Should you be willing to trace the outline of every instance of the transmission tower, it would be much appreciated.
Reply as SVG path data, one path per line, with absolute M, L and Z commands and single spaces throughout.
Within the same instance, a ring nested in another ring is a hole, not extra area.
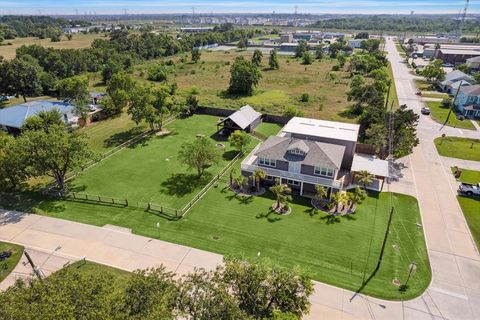
M 294 15 L 297 16 L 298 12 L 298 5 L 295 5 L 294 8 Z
M 459 29 L 459 35 L 461 36 L 465 21 L 469 4 L 469 0 L 466 0 L 465 5 L 461 18 Z

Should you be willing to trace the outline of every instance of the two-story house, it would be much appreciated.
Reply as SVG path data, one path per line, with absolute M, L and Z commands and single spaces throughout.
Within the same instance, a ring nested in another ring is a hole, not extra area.
M 371 172 L 376 175 L 388 176 L 388 163 L 386 161 L 368 157 L 369 161 L 365 161 L 365 156 L 355 154 L 356 145 L 358 137 L 359 125 L 298 117 L 294 117 L 285 125 L 277 136 L 272 136 L 256 147 L 242 163 L 242 175 L 251 176 L 255 170 L 261 170 L 265 172 L 267 182 L 273 183 L 277 181 L 283 184 L 288 184 L 293 191 L 301 195 L 315 195 L 315 185 L 321 185 L 328 188 L 329 192 L 341 190 L 351 183 L 350 175 L 353 166 L 359 172 L 365 166 L 382 169 L 377 172 Z M 375 189 L 379 189 L 380 184 L 376 184 Z M 384 174 L 386 165 L 387 173 Z
M 480 85 L 472 85 L 470 86 L 461 87 L 459 92 L 455 101 L 455 105 L 460 112 L 464 115 L 468 117 L 473 117 L 480 118 Z

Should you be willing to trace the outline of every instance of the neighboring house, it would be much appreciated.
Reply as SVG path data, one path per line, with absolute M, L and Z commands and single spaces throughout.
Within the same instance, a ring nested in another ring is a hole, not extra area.
M 476 57 L 470 58 L 466 60 L 466 64 L 470 70 L 471 69 L 473 71 L 479 71 L 480 69 L 480 56 Z
M 470 76 L 459 70 L 454 70 L 446 75 L 444 81 L 440 82 L 440 86 L 441 90 L 452 95 L 455 94 L 456 90 L 457 90 L 461 80 L 461 86 L 467 86 L 475 83 L 475 80 Z
M 62 120 L 67 124 L 77 124 L 79 119 L 73 112 L 75 107 L 70 104 L 62 102 L 50 101 L 34 101 L 1 109 L 0 110 L 0 129 L 1 129 L 10 133 L 16 134 L 20 133 L 21 128 L 26 119 L 37 114 L 42 111 L 58 110 L 62 115 Z
M 256 111 L 251 107 L 251 106 L 247 105 L 242 107 L 237 111 L 232 114 L 226 118 L 221 120 L 217 124 L 217 128 L 219 132 L 222 128 L 227 131 L 227 134 L 237 130 L 242 130 L 246 132 L 252 132 L 261 122 L 262 114 Z
M 350 46 L 352 48 L 356 49 L 361 48 L 361 46 L 362 42 L 366 40 L 367 39 L 350 39 L 352 40 L 348 40 L 348 46 Z
M 462 87 L 459 92 L 455 102 L 457 109 L 464 115 L 468 117 L 473 117 L 480 118 L 480 85 L 472 85 L 470 86 Z
M 382 168 L 370 173 L 383 178 L 388 176 L 388 162 L 371 156 L 356 155 L 355 152 L 359 129 L 359 125 L 305 118 L 295 117 L 288 122 L 277 136 L 272 136 L 256 147 L 241 164 L 242 175 L 251 176 L 255 170 L 262 169 L 266 175 L 265 184 L 272 184 L 276 181 L 289 185 L 293 192 L 303 196 L 313 196 L 315 192 L 315 185 L 321 185 L 328 188 L 329 192 L 342 190 L 350 185 L 354 171 L 369 170 L 373 168 Z M 370 188 L 377 190 L 382 189 L 380 184 L 377 180 Z M 369 157 L 367 162 L 364 157 Z

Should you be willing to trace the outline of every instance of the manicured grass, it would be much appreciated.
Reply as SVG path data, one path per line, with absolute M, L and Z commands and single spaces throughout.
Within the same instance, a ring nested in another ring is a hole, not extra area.
M 9 243 L 4 242 L 0 242 L 0 252 L 7 251 L 12 251 L 12 255 L 4 260 L 0 262 L 0 282 L 4 280 L 12 271 L 16 266 L 20 260 L 23 253 L 24 248 L 21 246 Z
M 418 89 L 422 91 L 427 91 L 434 90 L 434 85 L 431 83 L 425 80 L 415 79 L 415 83 Z
M 480 248 L 480 215 L 479 210 L 480 206 L 480 202 L 478 199 L 470 198 L 462 196 L 457 196 L 457 198 L 467 221 L 467 223 L 478 248 Z
M 432 119 L 442 124 L 446 122 L 447 116 L 449 112 L 449 108 L 442 105 L 441 102 L 428 102 L 427 104 L 430 109 Z M 452 112 L 448 121 L 446 125 L 453 127 L 465 129 L 470 129 L 475 130 L 475 127 L 469 119 L 461 120 L 457 119 L 455 114 L 456 113 Z
M 475 184 L 480 182 L 480 171 L 469 170 L 465 169 L 460 169 L 461 171 L 461 175 L 459 179 L 462 182 L 466 183 Z M 452 169 L 452 173 L 454 173 L 454 169 L 452 166 L 451 171 Z
M 387 70 L 390 80 L 391 78 L 392 84 L 390 89 L 390 93 L 388 102 L 388 106 L 389 108 L 392 104 L 393 101 L 393 107 L 395 108 L 399 106 L 398 97 L 396 89 L 395 84 L 391 63 L 389 61 Z
M 237 151 L 231 148 L 228 142 L 214 134 L 216 130 L 217 117 L 202 115 L 195 115 L 187 118 L 176 120 L 164 128 L 171 133 L 163 136 L 151 136 L 140 142 L 123 150 L 84 172 L 72 182 L 71 189 L 75 191 L 123 199 L 127 199 L 131 205 L 143 206 L 148 202 L 179 209 L 184 205 L 218 172 L 231 160 L 235 157 Z M 177 158 L 178 151 L 183 143 L 193 141 L 197 135 L 203 135 L 211 138 L 213 143 L 221 143 L 225 144 L 225 149 L 218 149 L 221 156 L 219 162 L 206 170 L 205 175 L 199 180 L 196 171 L 189 170 Z
M 126 284 L 131 275 L 130 272 L 108 266 L 96 263 L 89 261 L 85 261 L 81 260 L 71 264 L 60 270 L 52 275 L 54 277 L 57 273 L 66 272 L 72 272 L 88 276 L 92 276 L 96 274 L 106 274 L 111 276 L 114 283 L 114 287 L 119 288 L 124 288 Z
M 254 130 L 258 133 L 266 137 L 273 136 L 275 136 L 280 130 L 283 126 L 279 124 L 273 123 L 269 123 L 263 122 Z
M 58 49 L 72 49 L 85 48 L 90 47 L 91 43 L 96 39 L 105 39 L 104 35 L 100 33 L 96 34 L 86 34 L 88 35 L 80 34 L 73 35 L 72 40 L 69 40 L 63 35 L 60 42 L 53 42 L 49 39 L 41 39 L 33 37 L 18 38 L 11 40 L 5 40 L 0 47 L 0 55 L 9 60 L 15 58 L 16 50 L 23 45 L 31 45 L 35 44 L 40 45 L 44 47 L 50 47 Z M 7 45 L 7 43 L 11 43 L 11 45 Z
M 147 125 L 141 125 L 137 126 L 134 121 L 133 122 L 125 111 L 119 115 L 114 117 L 93 123 L 86 127 L 81 129 L 88 137 L 91 149 L 96 152 L 103 153 L 142 133 L 147 129 Z
M 178 86 L 177 96 L 184 98 L 190 94 L 190 90 L 194 85 L 201 90 L 197 96 L 201 105 L 233 109 L 237 109 L 248 103 L 261 112 L 268 113 L 281 114 L 285 106 L 294 106 L 302 110 L 306 116 L 317 118 L 352 122 L 356 121 L 342 116 L 342 112 L 348 105 L 346 93 L 349 89 L 349 75 L 346 71 L 332 72 L 337 75 L 335 80 L 330 80 L 329 74 L 337 61 L 333 59 L 326 58 L 320 62 L 316 61 L 311 65 L 306 66 L 301 63 L 301 59 L 279 55 L 280 70 L 268 70 L 268 55 L 264 55 L 263 64 L 261 68 L 262 78 L 252 96 L 233 96 L 226 94 L 229 84 L 231 66 L 237 56 L 243 56 L 250 61 L 253 52 L 248 51 L 236 52 L 232 50 L 227 52 L 206 50 L 202 52 L 200 63 L 194 64 L 190 62 L 190 54 L 182 54 L 167 58 L 163 60 L 173 60 L 176 64 L 175 72 L 169 76 L 169 81 L 176 82 Z M 144 81 L 149 67 L 154 64 L 158 64 L 159 60 L 153 60 L 137 66 L 134 75 L 138 80 Z M 308 93 L 310 97 L 310 102 L 300 102 L 301 93 Z M 186 62 L 180 62 L 183 56 Z
M 434 140 L 438 153 L 443 156 L 468 160 L 480 161 L 480 139 L 473 139 L 458 137 L 439 137 Z
M 134 207 L 120 208 L 67 201 L 56 201 L 46 200 L 36 205 L 40 214 L 101 226 L 111 224 L 129 228 L 135 233 L 222 254 L 239 255 L 248 258 L 255 258 L 259 252 L 261 257 L 268 258 L 285 267 L 299 266 L 314 279 L 352 290 L 358 290 L 373 272 L 379 256 L 388 220 L 388 193 L 373 193 L 358 207 L 356 214 L 345 217 L 333 217 L 314 212 L 308 200 L 295 198 L 292 213 L 287 216 L 276 215 L 269 209 L 274 201 L 273 195 L 240 199 L 224 187 L 226 183 L 221 183 L 216 187 L 212 188 L 182 220 L 168 221 L 156 215 Z M 379 270 L 362 289 L 363 293 L 388 299 L 409 299 L 419 295 L 429 285 L 431 274 L 422 229 L 416 225 L 421 222 L 416 198 L 392 193 L 395 210 L 390 231 L 387 238 L 383 260 Z M 416 261 L 417 267 L 408 284 L 408 290 L 403 294 L 392 282 L 395 278 L 404 283 L 408 275 L 409 263 Z
M 449 96 L 448 94 L 437 92 L 439 93 L 427 92 L 422 92 L 422 97 L 432 98 L 436 98 L 443 99 L 450 97 Z

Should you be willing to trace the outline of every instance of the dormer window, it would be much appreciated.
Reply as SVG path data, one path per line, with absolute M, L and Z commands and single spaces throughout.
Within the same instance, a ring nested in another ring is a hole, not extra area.
M 299 155 L 305 155 L 305 152 L 297 148 L 293 149 L 288 151 L 292 154 Z

